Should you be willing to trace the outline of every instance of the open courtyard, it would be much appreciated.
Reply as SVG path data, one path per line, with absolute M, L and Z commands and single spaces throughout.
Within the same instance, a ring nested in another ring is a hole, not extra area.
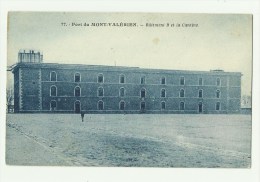
M 11 165 L 56 166 L 76 166 L 127 167 L 189 167 L 224 168 L 249 168 L 251 164 L 251 115 L 217 115 L 163 114 L 159 115 L 153 114 L 93 114 L 85 115 L 84 122 L 81 121 L 80 114 L 7 114 L 6 129 L 6 164 Z

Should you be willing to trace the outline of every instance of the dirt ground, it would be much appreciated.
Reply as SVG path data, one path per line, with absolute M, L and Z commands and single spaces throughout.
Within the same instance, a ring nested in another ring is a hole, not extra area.
M 126 167 L 177 167 L 238 168 L 248 168 L 251 164 L 251 115 L 208 115 L 168 114 L 164 115 L 146 114 L 129 114 L 85 115 L 84 122 L 81 121 L 80 114 L 8 114 L 6 124 L 6 164 L 11 165 L 56 166 L 98 166 L 107 167 L 111 166 Z

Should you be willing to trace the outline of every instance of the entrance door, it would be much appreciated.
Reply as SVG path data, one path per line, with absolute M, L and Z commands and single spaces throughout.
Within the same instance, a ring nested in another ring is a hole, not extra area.
M 202 113 L 203 111 L 203 106 L 201 102 L 198 104 L 198 109 L 199 113 Z
M 52 111 L 56 110 L 57 105 L 56 101 L 51 101 L 51 102 L 50 106 L 51 104 L 50 109 Z
M 77 101 L 75 103 L 75 113 L 80 113 L 81 111 L 80 103 L 81 102 Z
M 145 102 L 143 102 L 145 101 L 141 102 L 141 107 L 140 108 L 142 113 L 146 112 L 145 111 Z

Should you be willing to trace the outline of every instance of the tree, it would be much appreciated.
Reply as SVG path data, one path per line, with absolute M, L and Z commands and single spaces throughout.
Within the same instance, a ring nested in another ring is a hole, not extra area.
M 14 96 L 14 92 L 12 87 L 8 87 L 10 88 L 7 88 L 6 93 L 6 100 L 7 98 L 6 103 L 8 112 L 10 112 L 10 108 L 13 104 Z

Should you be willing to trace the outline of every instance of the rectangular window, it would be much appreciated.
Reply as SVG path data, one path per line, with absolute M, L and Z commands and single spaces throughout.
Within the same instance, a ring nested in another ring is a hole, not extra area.
M 74 76 L 74 81 L 76 82 L 80 82 L 80 74 L 78 73 L 77 72 Z
M 161 84 L 166 84 L 166 78 L 164 76 L 161 80 Z
M 165 89 L 162 89 L 161 92 L 161 97 L 164 97 L 162 98 L 166 97 L 166 93 Z
M 180 77 L 180 85 L 184 85 L 185 83 L 185 78 L 184 77 Z
M 101 74 L 99 75 L 98 76 L 98 83 L 103 83 L 104 82 L 103 75 Z
M 199 78 L 199 84 L 200 86 L 203 85 L 203 79 L 201 78 Z
M 203 96 L 203 91 L 201 90 L 199 90 L 199 98 L 202 98 Z
M 121 75 L 120 78 L 120 83 L 125 83 L 125 79 L 124 75 Z
M 56 72 L 53 71 L 51 72 L 50 81 L 57 81 L 57 76 Z
M 145 76 L 144 76 L 142 77 L 141 78 L 141 84 L 145 84 Z

